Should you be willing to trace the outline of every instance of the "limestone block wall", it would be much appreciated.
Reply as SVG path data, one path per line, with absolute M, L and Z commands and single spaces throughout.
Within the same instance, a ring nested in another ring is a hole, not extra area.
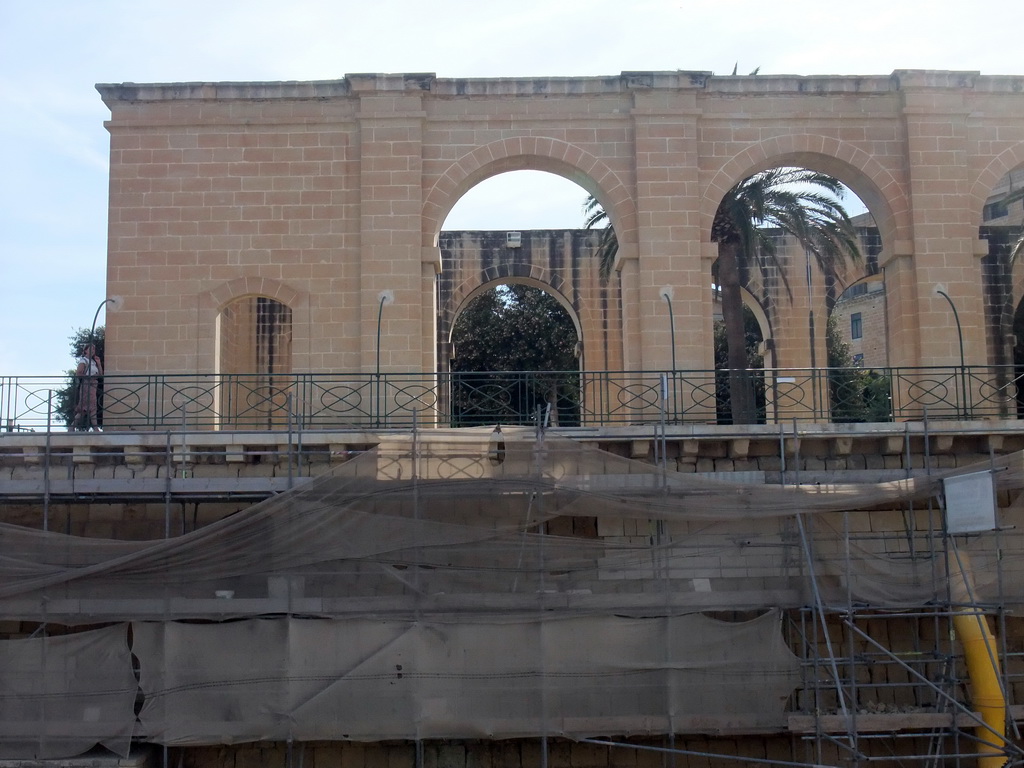
M 885 297 L 884 286 L 880 284 L 880 290 L 872 290 L 862 295 L 840 301 L 835 308 L 833 314 L 843 340 L 848 343 L 851 356 L 861 356 L 860 361 L 864 368 L 882 368 L 887 366 L 886 331 Z M 854 314 L 860 314 L 860 336 L 854 339 L 851 332 L 851 321 Z
M 111 373 L 216 372 L 216 316 L 232 299 L 255 294 L 283 302 L 294 312 L 293 363 L 295 371 L 371 371 L 375 365 L 378 316 L 382 327 L 381 364 L 385 370 L 435 370 L 436 276 L 445 269 L 437 243 L 447 213 L 474 184 L 505 171 L 529 168 L 563 175 L 598 197 L 619 233 L 623 366 L 630 370 L 664 370 L 673 358 L 669 329 L 661 317 L 665 291 L 670 289 L 679 330 L 675 351 L 681 368 L 711 369 L 711 223 L 724 191 L 756 171 L 779 165 L 798 165 L 834 174 L 865 202 L 879 229 L 888 300 L 890 358 L 893 365 L 944 365 L 958 362 L 957 340 L 928 330 L 948 325 L 949 308 L 933 289 L 943 285 L 958 305 L 971 364 L 987 362 L 980 259 L 988 252 L 977 236 L 985 202 L 1007 172 L 1024 163 L 1024 95 L 1019 78 L 910 70 L 870 77 L 714 77 L 705 72 L 629 72 L 605 78 L 443 79 L 430 74 L 354 75 L 331 82 L 132 85 L 98 86 L 112 116 L 108 295 L 121 297 L 108 319 L 107 360 Z
M 310 101 L 262 104 L 226 101 L 193 104 L 181 111 L 154 105 L 138 114 L 131 129 L 117 127 L 122 110 L 116 110 L 111 127 L 111 175 L 109 293 L 125 297 L 123 312 L 110 324 L 117 339 L 113 353 L 117 371 L 215 371 L 213 343 L 217 312 L 231 300 L 250 295 L 266 296 L 287 304 L 295 314 L 295 369 L 359 368 L 359 358 L 345 358 L 343 347 L 324 339 L 311 349 L 310 327 L 335 328 L 335 338 L 357 336 L 358 268 L 344 253 L 357 245 L 359 236 L 356 204 L 353 103 Z

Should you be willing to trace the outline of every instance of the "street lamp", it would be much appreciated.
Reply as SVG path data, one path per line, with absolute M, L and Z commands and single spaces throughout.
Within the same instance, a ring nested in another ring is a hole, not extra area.
M 961 414 L 966 420 L 967 416 L 967 396 L 966 383 L 964 342 L 962 328 L 956 307 L 950 296 L 939 286 L 936 286 L 935 292 L 943 297 L 948 303 L 952 311 L 956 325 L 959 343 L 960 365 L 961 392 L 962 404 Z
M 381 397 L 381 383 L 380 379 L 381 369 L 381 333 L 383 308 L 385 304 L 393 303 L 394 299 L 393 292 L 389 290 L 382 290 L 379 295 L 379 302 L 376 335 L 376 362 L 375 373 L 376 401 L 375 406 L 377 411 L 376 426 L 380 427 Z
M 672 290 L 671 286 L 664 286 L 661 290 L 660 295 L 667 302 L 668 308 L 671 342 L 672 364 L 672 369 L 674 373 L 677 369 L 676 358 L 676 350 L 675 331 L 674 318 L 671 298 Z
M 388 290 L 380 291 L 379 298 L 379 305 L 377 322 L 376 341 L 376 373 L 379 378 L 381 363 L 381 350 L 380 345 L 383 309 L 384 305 L 392 303 L 394 299 L 392 291 Z
M 99 313 L 106 304 L 112 304 L 115 308 L 120 301 L 119 297 L 109 297 L 100 302 L 96 309 L 89 333 L 88 342 L 92 346 L 95 342 L 95 329 Z
M 675 410 L 676 396 L 675 390 L 677 385 L 675 381 L 677 366 L 674 316 L 671 299 L 672 291 L 672 286 L 664 286 L 660 292 L 661 297 L 665 299 L 668 309 L 670 332 L 672 367 L 672 378 L 673 410 Z M 662 397 L 663 409 L 667 401 L 668 391 L 662 391 Z

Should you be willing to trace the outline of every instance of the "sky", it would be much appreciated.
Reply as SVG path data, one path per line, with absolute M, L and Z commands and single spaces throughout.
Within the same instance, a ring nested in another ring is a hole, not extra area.
M 774 3 L 739 0 L 525 0 L 490 4 L 477 0 L 173 0 L 0 0 L 0 347 L 0 375 L 57 375 L 73 366 L 67 338 L 78 328 L 88 328 L 105 295 L 106 228 L 109 138 L 102 122 L 110 116 L 94 87 L 96 83 L 339 79 L 349 72 L 433 72 L 439 77 L 608 76 L 624 71 L 691 70 L 747 73 L 759 66 L 762 74 L 889 75 L 894 69 L 944 69 L 1008 75 L 1024 74 L 1018 39 L 1024 17 L 1024 4 L 1004 2 L 982 14 L 963 1 L 869 0 L 844 4 L 807 0 L 780 0 Z M 569 182 L 546 174 L 524 172 L 490 179 L 469 192 L 445 222 L 448 229 L 521 229 L 579 227 L 584 191 Z

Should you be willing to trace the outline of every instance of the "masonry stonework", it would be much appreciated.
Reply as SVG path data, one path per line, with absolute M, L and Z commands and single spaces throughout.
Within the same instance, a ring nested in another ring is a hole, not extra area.
M 446 268 L 437 246 L 444 218 L 461 196 L 478 182 L 506 171 L 534 168 L 576 181 L 607 209 L 621 244 L 617 267 L 622 300 L 618 326 L 625 370 L 664 370 L 672 359 L 669 328 L 660 316 L 665 288 L 670 289 L 679 333 L 675 350 L 680 368 L 711 369 L 712 300 L 710 223 L 726 189 L 759 169 L 793 164 L 831 173 L 864 200 L 879 230 L 886 287 L 890 364 L 903 366 L 959 364 L 956 338 L 921 330 L 948 326 L 948 307 L 934 289 L 942 285 L 958 306 L 970 365 L 988 362 L 980 259 L 988 248 L 977 236 L 986 200 L 1007 172 L 1024 163 L 1024 98 L 1019 77 L 983 77 L 971 72 L 898 71 L 887 77 L 715 77 L 703 72 L 641 72 L 601 78 L 448 80 L 429 75 L 351 75 L 342 80 L 310 83 L 243 83 L 98 86 L 111 112 L 111 171 L 108 294 L 122 299 L 108 318 L 108 368 L 112 373 L 217 372 L 217 316 L 231 300 L 254 294 L 286 303 L 293 313 L 292 369 L 298 372 L 370 371 L 376 365 L 378 308 L 386 295 L 379 363 L 384 371 L 437 369 L 436 285 Z M 775 332 L 801 338 L 798 326 Z

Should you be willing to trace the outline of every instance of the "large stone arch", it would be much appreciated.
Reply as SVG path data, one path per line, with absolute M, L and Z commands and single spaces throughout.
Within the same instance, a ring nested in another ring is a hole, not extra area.
M 971 212 L 973 227 L 979 227 L 982 223 L 983 209 L 987 199 L 1005 175 L 1024 164 L 1024 141 L 1007 148 L 990 160 L 977 176 L 970 190 L 969 197 L 971 204 Z
M 1006 268 L 1009 276 L 1008 297 L 1003 294 L 1001 285 L 985 278 L 986 270 L 979 276 L 985 304 L 990 361 L 999 364 L 1014 363 L 1015 350 L 1020 348 L 1021 341 L 1014 334 L 1015 320 L 1019 306 L 1024 298 L 1024 264 L 1020 258 L 1008 265 L 999 266 L 1005 256 L 997 255 L 999 246 L 994 246 L 991 240 L 979 236 L 976 253 L 982 260 L 990 261 L 987 274 L 1000 273 Z M 1019 142 L 1008 147 L 990 160 L 974 179 L 968 198 L 970 208 L 968 212 L 973 232 L 978 232 L 984 225 L 984 208 L 988 200 L 1006 175 L 1024 166 L 1024 142 Z
M 896 242 L 910 229 L 909 208 L 904 188 L 892 172 L 866 152 L 837 138 L 815 134 L 804 133 L 776 137 L 752 144 L 722 164 L 705 189 L 701 204 L 701 237 L 708 236 L 720 201 L 731 187 L 755 173 L 775 167 L 801 167 L 829 174 L 840 180 L 862 199 L 874 219 L 882 240 L 881 262 L 891 259 L 897 249 Z M 773 324 L 774 349 L 778 363 L 786 367 L 816 366 L 826 353 L 825 343 L 828 312 L 824 295 L 797 290 L 797 300 L 779 301 Z
M 834 137 L 815 134 L 790 134 L 769 139 L 753 144 L 721 165 L 705 188 L 701 204 L 701 231 L 709 234 L 719 203 L 729 189 L 752 174 L 774 167 L 789 166 L 806 168 L 830 174 L 844 183 L 866 204 L 881 234 L 884 250 L 893 248 L 896 240 L 907 236 L 910 226 L 910 213 L 906 190 L 893 173 L 864 150 Z
M 294 310 L 302 303 L 303 294 L 283 282 L 268 278 L 256 276 L 243 276 L 227 281 L 205 292 L 203 305 L 219 310 L 232 301 L 247 296 L 263 296 L 273 299 L 289 306 Z
M 508 171 L 523 170 L 547 171 L 571 180 L 596 197 L 608 214 L 622 247 L 627 251 L 635 249 L 637 224 L 636 206 L 627 186 L 619 176 L 597 157 L 574 145 L 554 138 L 524 136 L 494 141 L 478 147 L 462 156 L 440 175 L 425 195 L 422 220 L 423 247 L 437 246 L 437 238 L 446 216 L 459 199 L 475 185 L 486 179 Z

